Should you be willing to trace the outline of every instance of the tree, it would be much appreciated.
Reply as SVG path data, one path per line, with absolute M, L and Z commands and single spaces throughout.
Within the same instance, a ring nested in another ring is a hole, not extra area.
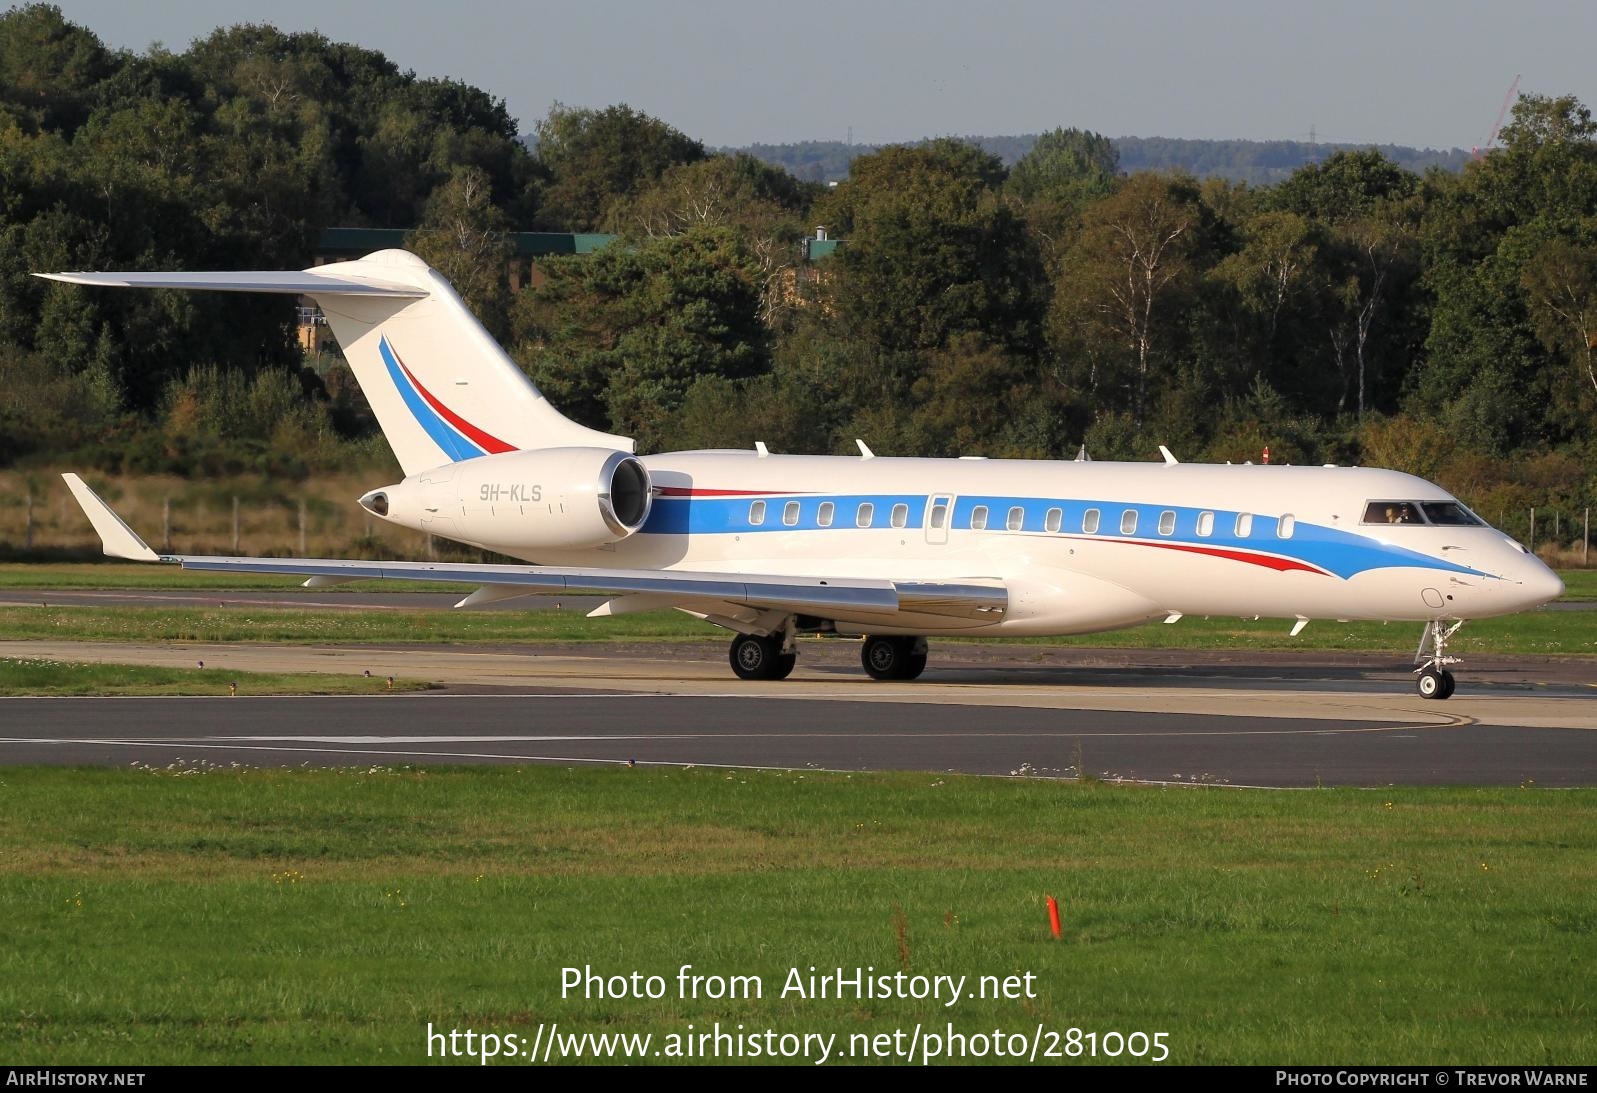
M 552 260 L 545 264 L 548 283 L 516 300 L 516 355 L 543 391 L 568 414 L 587 423 L 630 435 L 645 449 L 659 445 L 672 428 L 672 419 L 690 387 L 703 377 L 743 378 L 768 369 L 768 333 L 761 322 L 757 262 L 733 231 L 724 228 L 698 228 L 690 232 L 606 248 L 592 255 Z
M 1377 326 L 1416 275 L 1417 227 L 1422 206 L 1419 179 L 1374 149 L 1338 152 L 1319 164 L 1306 165 L 1274 190 L 1271 203 L 1275 208 L 1314 219 L 1328 231 L 1327 261 L 1330 266 L 1332 309 L 1327 333 L 1336 369 L 1342 380 L 1336 410 L 1340 412 L 1350 399 L 1361 419 L 1368 407 L 1370 383 L 1379 363 L 1375 358 Z
M 1298 213 L 1270 210 L 1252 217 L 1240 227 L 1241 248 L 1218 262 L 1208 275 L 1224 294 L 1235 317 L 1232 324 L 1232 358 L 1238 364 L 1236 379 L 1245 384 L 1265 374 L 1274 382 L 1291 377 L 1308 362 L 1299 359 L 1309 347 L 1283 333 L 1283 324 L 1302 317 L 1324 293 L 1328 279 L 1323 257 L 1327 242 L 1319 225 Z
M 1422 367 L 1411 382 L 1409 412 L 1457 429 L 1471 447 L 1501 457 L 1514 450 L 1590 434 L 1590 415 L 1579 412 L 1583 402 L 1570 398 L 1566 369 L 1579 359 L 1547 304 L 1563 295 L 1557 281 L 1579 293 L 1576 260 L 1597 207 L 1597 133 L 1587 109 L 1574 99 L 1521 95 L 1503 132 L 1504 145 L 1468 167 L 1459 180 L 1439 187 L 1424 216 L 1424 284 L 1434 296 Z
M 445 276 L 492 335 L 501 340 L 509 333 L 509 297 L 508 271 L 515 254 L 506 214 L 491 202 L 491 181 L 480 167 L 458 166 L 449 181 L 438 188 L 429 200 L 422 223 L 406 237 L 406 246 Z
M 1545 245 L 1527 265 L 1522 277 L 1537 335 L 1549 350 L 1562 353 L 1585 379 L 1591 390 L 1590 395 L 1597 395 L 1597 247 L 1590 243 L 1579 244 L 1564 238 L 1555 238 Z M 1590 402 L 1590 396 L 1579 401 Z
M 70 131 L 82 122 L 91 107 L 95 86 L 112 74 L 116 66 L 112 55 L 91 31 L 66 21 L 59 7 L 39 2 L 13 8 L 0 15 L 0 96 L 31 123 L 30 128 Z
M 1419 177 L 1400 167 L 1374 148 L 1360 151 L 1338 151 L 1320 163 L 1303 166 L 1272 191 L 1270 204 L 1274 207 L 1330 224 L 1346 222 L 1372 214 L 1379 206 L 1412 197 L 1419 189 Z
M 1368 405 L 1368 389 L 1372 366 L 1373 337 L 1379 318 L 1415 274 L 1413 264 L 1416 241 L 1413 208 L 1395 207 L 1338 224 L 1332 242 L 1337 281 L 1333 283 L 1333 298 L 1340 304 L 1339 315 L 1328 330 L 1338 370 L 1346 377 L 1337 406 L 1339 412 L 1344 408 L 1351 386 L 1357 415 L 1362 419 Z
M 1201 248 L 1205 224 L 1197 187 L 1188 179 L 1146 174 L 1125 179 L 1113 196 L 1087 209 L 1081 233 L 1065 260 L 1066 271 L 1055 297 L 1055 322 L 1069 353 L 1083 357 L 1089 370 L 1084 382 L 1089 392 L 1116 388 L 1130 393 L 1124 404 L 1138 425 L 1144 417 L 1151 374 L 1167 362 L 1160 341 L 1172 323 L 1179 299 L 1192 291 L 1197 271 L 1193 259 Z
M 1005 174 L 998 159 L 969 144 L 942 139 L 919 147 L 894 147 L 854 160 L 849 179 L 816 208 L 817 217 L 845 241 L 831 299 L 851 336 L 891 354 L 917 355 L 943 346 L 957 333 L 982 333 L 992 344 L 1021 353 L 1034 352 L 1041 343 L 1041 260 L 1019 217 L 1000 193 Z
M 785 172 L 742 154 L 735 156 L 719 156 L 669 167 L 653 185 L 631 197 L 611 203 L 608 226 L 624 235 L 650 237 L 678 235 L 702 227 L 729 227 L 740 235 L 759 263 L 763 317 L 770 325 L 784 302 L 783 280 L 795 267 L 798 239 L 806 231 L 803 219 L 817 188 L 804 185 Z
M 1029 152 L 1016 162 L 1008 177 L 1009 188 L 1024 201 L 1062 193 L 1074 198 L 1089 200 L 1107 196 L 1118 170 L 1119 156 L 1114 144 L 1107 136 L 1086 130 L 1057 128 L 1039 136 Z
M 551 229 L 581 232 L 602 230 L 613 202 L 631 197 L 660 178 L 673 165 L 695 162 L 706 157 L 703 145 L 661 121 L 620 104 L 600 110 L 569 108 L 557 102 L 536 128 L 536 155 L 551 179 L 544 193 L 538 222 Z

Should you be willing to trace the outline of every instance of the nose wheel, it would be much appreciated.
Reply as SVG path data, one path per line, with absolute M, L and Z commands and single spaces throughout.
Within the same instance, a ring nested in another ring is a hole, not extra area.
M 1447 642 L 1463 624 L 1462 620 L 1453 621 L 1450 626 L 1446 620 L 1434 619 L 1428 625 L 1422 636 L 1415 658 L 1416 691 L 1423 699 L 1444 700 L 1452 697 L 1456 684 L 1454 677 L 1446 666 L 1461 662 L 1446 653 Z
M 1450 697 L 1454 692 L 1456 684 L 1455 678 L 1449 670 L 1423 669 L 1417 677 L 1417 691 L 1422 698 L 1444 700 Z

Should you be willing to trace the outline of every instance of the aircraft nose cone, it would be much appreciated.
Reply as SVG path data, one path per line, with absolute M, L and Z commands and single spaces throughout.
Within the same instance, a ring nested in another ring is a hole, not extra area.
M 1535 603 L 1540 604 L 1556 599 L 1565 593 L 1565 584 L 1557 574 L 1549 568 L 1541 566 L 1538 572 L 1530 574 L 1525 581 L 1527 594 L 1533 597 Z

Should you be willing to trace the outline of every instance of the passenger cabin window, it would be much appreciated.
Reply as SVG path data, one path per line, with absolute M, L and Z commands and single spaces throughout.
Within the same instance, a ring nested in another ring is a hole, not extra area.
M 789 526 L 795 526 L 799 522 L 800 510 L 800 503 L 797 501 L 789 501 L 784 505 L 783 520 L 784 525 Z
M 835 506 L 833 502 L 827 501 L 821 503 L 818 509 L 817 518 L 818 527 L 827 528 L 832 526 L 834 520 L 835 510 Z
M 860 504 L 857 510 L 856 523 L 857 527 L 864 528 L 868 528 L 872 526 L 874 513 L 874 507 L 872 503 L 867 502 Z
M 945 526 L 947 507 L 945 503 L 937 503 L 932 508 L 930 516 L 930 527 L 934 529 L 940 529 Z
M 1292 538 L 1295 530 L 1295 516 L 1291 514 L 1286 514 L 1281 517 L 1278 525 L 1277 534 L 1279 538 L 1284 539 Z
M 907 504 L 901 503 L 894 505 L 891 511 L 891 523 L 894 528 L 903 528 L 907 525 L 908 508 Z
M 750 507 L 749 514 L 749 523 L 753 526 L 760 526 L 764 523 L 766 512 L 766 502 L 763 500 L 753 501 Z
M 1239 513 L 1236 518 L 1234 531 L 1237 538 L 1246 538 L 1251 535 L 1253 518 L 1251 513 Z
M 1214 513 L 1210 511 L 1203 511 L 1198 515 L 1196 526 L 1196 534 L 1201 537 L 1208 537 L 1212 535 L 1214 524 Z
M 1120 524 L 1120 530 L 1122 534 L 1127 535 L 1135 534 L 1138 522 L 1138 514 L 1136 510 L 1132 509 L 1125 509 Z
M 1420 508 L 1430 523 L 1445 526 L 1485 526 L 1485 522 L 1460 503 L 1450 502 L 1420 502 Z
M 1159 534 L 1163 536 L 1168 536 L 1174 533 L 1176 521 L 1176 515 L 1174 511 L 1170 510 L 1166 510 L 1161 513 L 1159 520 L 1158 527 Z
M 973 530 L 986 530 L 989 511 L 986 505 L 976 506 L 972 511 L 971 520 L 971 526 Z
M 1100 513 L 1098 509 L 1094 508 L 1089 508 L 1084 512 L 1082 528 L 1084 534 L 1097 534 L 1100 524 Z
M 1018 506 L 1014 506 L 1009 509 L 1006 526 L 1009 531 L 1018 531 L 1022 530 L 1024 522 L 1024 511 L 1022 507 Z
M 1060 531 L 1062 524 L 1062 510 L 1059 508 L 1051 508 L 1046 512 L 1045 523 L 1045 528 L 1047 532 L 1054 533 Z

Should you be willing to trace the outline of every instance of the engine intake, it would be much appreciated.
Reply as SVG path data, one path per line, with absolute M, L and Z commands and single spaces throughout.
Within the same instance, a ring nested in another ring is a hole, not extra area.
M 608 487 L 599 493 L 600 506 L 607 523 L 620 537 L 628 536 L 643 526 L 652 508 L 652 484 L 646 468 L 637 458 L 617 451 L 605 464 L 600 473 L 601 482 L 608 481 Z

